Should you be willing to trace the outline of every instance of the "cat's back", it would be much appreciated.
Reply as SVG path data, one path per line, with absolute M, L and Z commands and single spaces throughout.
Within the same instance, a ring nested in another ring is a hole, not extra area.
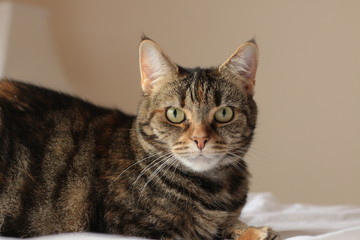
M 45 88 L 21 82 L 5 79 L 0 81 L 0 129 L 3 133 L 8 132 L 12 138 L 18 138 L 25 145 L 30 145 L 38 143 L 36 142 L 49 143 L 50 137 L 60 133 L 65 140 L 68 134 L 73 142 L 84 138 L 89 133 L 95 134 L 96 129 L 100 128 L 105 131 L 106 127 L 110 127 L 114 130 L 120 128 L 129 128 L 135 118 L 125 114 L 117 110 L 100 107 L 78 98 L 59 92 Z
M 38 124 L 43 124 L 48 121 L 53 121 L 55 124 L 58 119 L 69 119 L 74 123 L 86 125 L 92 121 L 108 115 L 108 123 L 112 117 L 119 121 L 118 126 L 125 125 L 133 121 L 134 117 L 123 113 L 117 110 L 100 107 L 76 97 L 49 89 L 17 81 L 5 79 L 0 79 L 0 114 L 3 125 L 6 120 L 22 120 L 21 125 L 31 125 L 28 121 L 43 120 L 38 122 Z M 37 125 L 37 122 L 31 122 L 31 124 Z M 18 123 L 14 121 L 13 124 Z
M 50 112 L 55 112 L 61 110 L 88 110 L 82 113 L 89 115 L 94 114 L 94 115 L 112 111 L 110 109 L 102 108 L 78 98 L 57 91 L 42 87 L 18 81 L 6 79 L 0 79 L 0 105 L 5 112 L 9 108 L 13 108 L 17 110 L 14 114 L 20 112 L 26 112 L 29 114 L 33 112 L 39 114 L 46 114 Z
M 129 137 L 128 131 L 134 118 L 119 111 L 99 107 L 75 97 L 32 85 L 10 80 L 0 80 L 0 87 L 0 235 L 23 236 L 41 235 L 59 232 L 83 231 L 93 227 L 89 219 L 93 219 L 92 215 L 96 206 L 96 198 L 95 179 L 97 162 L 110 148 L 116 134 L 125 140 Z

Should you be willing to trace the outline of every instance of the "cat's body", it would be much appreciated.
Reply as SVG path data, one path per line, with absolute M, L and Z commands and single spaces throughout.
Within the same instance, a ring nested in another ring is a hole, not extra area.
M 252 96 L 253 86 L 245 84 L 236 84 L 228 65 L 236 54 L 222 66 L 224 70 L 214 69 L 184 69 L 173 64 L 152 41 L 145 39 L 140 48 L 140 62 L 144 95 L 137 116 L 129 116 L 117 110 L 101 108 L 76 98 L 45 89 L 18 82 L 6 80 L 0 82 L 0 235 L 26 237 L 65 232 L 84 231 L 103 232 L 159 239 L 219 239 L 223 238 L 250 239 L 275 239 L 277 235 L 267 228 L 251 228 L 238 221 L 238 217 L 245 203 L 248 190 L 248 172 L 243 157 L 250 144 L 255 126 L 257 111 Z M 256 46 L 251 41 L 244 46 Z M 236 52 L 246 52 L 241 49 Z

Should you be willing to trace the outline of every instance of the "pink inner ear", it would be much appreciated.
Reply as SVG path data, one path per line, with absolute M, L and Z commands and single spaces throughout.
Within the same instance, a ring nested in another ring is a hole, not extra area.
M 151 92 L 153 86 L 157 84 L 157 82 L 167 76 L 170 76 L 174 71 L 174 65 L 154 42 L 147 40 L 142 42 L 140 46 L 140 63 L 142 82 L 142 87 L 144 92 L 149 93 Z
M 256 50 L 253 46 L 249 45 L 251 46 L 246 46 L 239 52 L 235 55 L 231 62 L 231 63 L 240 75 L 243 76 L 249 80 L 254 80 L 256 72 L 257 64 L 257 55 Z
M 141 69 L 143 78 L 145 78 L 149 80 L 153 80 L 151 78 L 152 73 L 151 75 L 152 70 L 148 63 L 148 59 L 145 57 L 143 57 L 141 61 Z
M 247 43 L 239 48 L 228 61 L 226 64 L 227 68 L 236 76 L 239 76 L 244 85 L 243 85 L 245 90 L 250 96 L 254 95 L 255 80 L 257 67 L 257 48 L 255 44 Z
M 150 78 L 151 70 L 147 62 L 146 58 L 142 56 L 140 61 L 141 69 L 141 82 L 142 88 L 145 93 L 150 93 L 151 88 L 150 84 L 151 80 Z
M 164 67 L 162 63 L 164 61 L 161 52 L 160 53 L 161 50 L 157 48 L 154 44 L 154 43 L 146 41 L 141 44 L 140 53 L 140 61 L 142 88 L 145 93 L 150 93 L 151 91 L 152 86 L 151 86 L 154 81 L 156 81 L 159 76 L 163 70 Z
M 250 75 L 251 70 L 247 63 L 240 58 L 235 58 L 229 63 L 233 66 L 231 67 L 236 70 L 236 73 L 247 78 L 250 77 L 251 73 Z

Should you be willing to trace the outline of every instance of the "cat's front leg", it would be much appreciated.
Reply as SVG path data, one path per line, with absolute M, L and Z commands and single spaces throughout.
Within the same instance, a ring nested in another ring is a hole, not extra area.
M 269 227 L 253 227 L 249 226 L 239 221 L 233 225 L 225 230 L 225 236 L 229 236 L 230 239 L 237 240 L 279 240 L 281 239 L 279 234 L 274 231 Z
M 234 231 L 230 234 L 231 239 L 238 240 L 279 240 L 281 239 L 279 235 L 269 227 L 249 227 L 245 229 L 234 229 Z

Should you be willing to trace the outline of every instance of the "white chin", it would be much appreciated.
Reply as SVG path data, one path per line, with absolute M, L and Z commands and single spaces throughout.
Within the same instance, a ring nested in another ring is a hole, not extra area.
M 210 170 L 214 168 L 218 165 L 219 161 L 219 159 L 215 158 L 210 158 L 203 156 L 196 156 L 198 157 L 188 158 L 182 158 L 180 157 L 178 158 L 181 163 L 192 170 L 198 172 L 202 172 Z

